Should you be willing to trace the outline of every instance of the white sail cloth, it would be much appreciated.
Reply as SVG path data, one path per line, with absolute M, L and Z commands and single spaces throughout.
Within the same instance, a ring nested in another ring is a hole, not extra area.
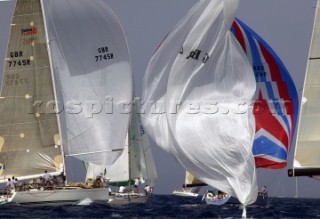
M 320 106 L 319 102 L 320 92 L 320 80 L 319 76 L 320 60 L 319 61 L 320 53 L 320 1 L 318 0 L 317 3 L 312 38 L 310 47 L 308 60 L 302 96 L 302 101 L 299 121 L 295 151 L 293 166 L 296 169 L 306 170 L 320 167 L 319 145 L 320 141 L 319 128 L 320 130 Z M 309 176 L 310 172 L 304 174 Z M 315 175 L 319 175 L 314 173 L 313 173 Z
M 152 58 L 149 64 L 144 78 L 142 118 L 148 133 L 159 146 L 176 157 L 183 167 L 195 176 L 209 185 L 235 196 L 244 204 L 249 204 L 255 201 L 257 194 L 257 189 L 254 158 L 251 152 L 254 134 L 255 124 L 250 103 L 254 95 L 256 84 L 252 68 L 244 53 L 230 33 L 229 29 L 235 17 L 235 13 L 239 3 L 239 0 L 200 0 L 177 25 L 164 41 Z
M 138 113 L 140 108 L 139 104 L 134 104 L 132 109 L 133 109 L 131 116 L 128 134 L 127 134 L 125 147 L 123 152 L 113 165 L 109 166 L 104 166 L 92 164 L 91 163 L 87 164 L 87 173 L 86 178 L 96 178 L 96 176 L 101 175 L 106 178 L 110 178 L 110 183 L 128 182 L 137 178 L 142 181 L 146 181 L 147 184 L 153 187 L 156 183 L 158 177 L 153 157 L 151 150 L 149 139 L 146 135 L 141 124 L 140 118 Z
M 54 100 L 54 94 L 49 63 L 43 18 L 43 14 L 41 9 L 40 0 L 17 0 L 10 29 L 10 36 L 7 49 L 6 57 L 4 63 L 3 79 L 1 84 L 0 101 L 0 183 L 5 181 L 13 176 L 17 177 L 19 180 L 30 179 L 43 175 L 44 170 L 47 170 L 51 175 L 60 174 L 63 166 L 62 152 L 60 147 L 54 146 L 58 143 L 59 135 L 57 116 L 53 113 L 45 113 L 40 106 L 35 106 L 35 102 L 48 102 Z
M 131 107 L 132 87 L 132 79 L 130 59 L 126 41 L 123 31 L 115 15 L 104 1 L 70 0 L 42 0 L 45 16 L 52 67 L 58 105 L 61 134 L 64 151 L 67 156 L 72 156 L 88 162 L 100 165 L 111 165 L 120 156 L 125 144 L 126 135 Z

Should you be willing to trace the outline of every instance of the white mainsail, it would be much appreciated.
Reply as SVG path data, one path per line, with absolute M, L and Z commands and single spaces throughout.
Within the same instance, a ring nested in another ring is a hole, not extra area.
M 320 67 L 320 1 L 317 2 L 314 24 L 313 33 L 309 54 L 302 96 L 302 101 L 298 127 L 297 137 L 293 167 L 293 171 L 289 170 L 289 175 L 300 176 L 320 175 L 320 152 L 319 148 L 320 138 L 319 132 L 320 126 L 320 106 L 319 102 L 320 92 L 320 78 L 318 74 Z
M 175 156 L 182 166 L 199 179 L 207 184 L 238 198 L 242 203 L 247 204 L 253 203 L 257 196 L 257 188 L 254 159 L 252 153 L 252 147 L 255 125 L 250 104 L 255 92 L 256 84 L 252 68 L 246 57 L 229 30 L 234 18 L 239 1 L 231 0 L 200 0 L 176 26 L 164 41 L 150 61 L 144 79 L 143 98 L 142 119 L 147 131 L 158 145 Z
M 112 165 L 121 154 L 124 147 L 131 107 L 132 87 L 132 79 L 130 59 L 126 41 L 122 28 L 114 14 L 104 1 L 70 0 L 43 0 L 48 39 L 57 98 L 62 142 L 66 156 L 72 156 L 84 161 L 100 165 Z

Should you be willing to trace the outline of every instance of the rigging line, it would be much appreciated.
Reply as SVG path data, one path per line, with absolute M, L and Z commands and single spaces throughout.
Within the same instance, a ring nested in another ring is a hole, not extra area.
M 284 174 L 282 173 L 286 171 L 283 169 L 281 170 L 277 173 L 275 177 L 272 178 L 279 179 L 280 180 L 277 180 L 273 181 L 273 179 L 271 179 L 273 182 L 277 182 L 276 186 L 275 187 L 275 194 L 277 194 L 277 193 L 280 189 L 279 190 L 281 183 L 282 185 L 282 183 L 284 179 L 283 179 L 280 177 L 279 176 L 280 174 Z M 269 204 L 272 202 L 275 197 L 275 196 L 271 198 L 269 198 Z M 270 186 L 272 184 L 271 182 Z

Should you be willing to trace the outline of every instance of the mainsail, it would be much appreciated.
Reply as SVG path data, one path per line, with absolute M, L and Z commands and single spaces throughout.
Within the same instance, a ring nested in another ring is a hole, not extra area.
M 320 138 L 319 132 L 320 126 L 320 110 L 319 106 L 320 86 L 320 78 L 318 74 L 320 66 L 320 0 L 317 3 L 312 37 L 307 66 L 307 67 L 302 95 L 302 101 L 299 121 L 293 166 L 293 169 L 288 171 L 289 176 L 307 176 L 320 175 L 320 152 L 319 148 Z
M 183 187 L 191 187 L 204 186 L 207 185 L 200 180 L 191 174 L 190 172 L 186 171 L 185 178 L 185 185 L 184 183 Z
M 253 147 L 253 152 L 255 159 L 256 167 L 275 169 L 285 168 L 287 162 L 289 149 L 292 142 L 297 121 L 298 111 L 298 96 L 296 88 L 292 79 L 287 69 L 273 50 L 263 39 L 244 23 L 237 18 L 231 28 L 238 41 L 247 55 L 251 63 L 252 63 L 257 85 L 254 106 L 254 113 L 256 124 L 256 132 Z
M 253 203 L 257 196 L 257 189 L 254 159 L 252 153 L 252 147 L 254 135 L 254 118 L 252 114 L 252 109 L 248 106 L 254 95 L 256 85 L 252 68 L 245 55 L 229 30 L 232 24 L 239 1 L 231 0 L 200 0 L 177 25 L 164 41 L 150 61 L 144 79 L 143 95 L 144 101 L 142 118 L 148 133 L 161 148 L 174 155 L 184 168 L 201 180 L 211 186 L 237 197 L 242 203 L 247 204 Z
M 46 111 L 44 103 L 54 102 L 54 94 L 48 55 L 43 18 L 40 0 L 17 0 L 11 27 L 9 42 L 6 57 L 1 89 L 0 106 L 0 177 L 4 179 L 14 176 L 20 179 L 27 178 L 31 178 L 43 173 L 46 169 L 50 174 L 62 171 L 62 163 L 61 148 L 57 145 L 59 141 L 59 134 L 57 121 L 57 117 L 54 111 Z M 38 107 L 33 107 L 36 103 Z

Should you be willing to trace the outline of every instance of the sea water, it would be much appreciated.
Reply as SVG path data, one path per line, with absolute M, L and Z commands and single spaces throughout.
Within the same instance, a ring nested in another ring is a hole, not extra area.
M 191 218 L 241 218 L 242 209 L 235 205 L 213 206 L 209 206 L 203 203 L 200 197 L 196 198 L 186 197 L 180 197 L 169 195 L 153 195 L 151 199 L 145 204 L 133 204 L 112 206 L 105 203 L 88 203 L 84 205 L 45 206 L 22 206 L 10 203 L 11 204 L 0 205 L 0 218 L 162 218 L 182 218 L 186 219 Z M 247 208 L 247 218 L 320 218 L 320 199 L 279 198 L 270 198 L 270 205 L 266 207 L 264 206 L 251 206 Z

